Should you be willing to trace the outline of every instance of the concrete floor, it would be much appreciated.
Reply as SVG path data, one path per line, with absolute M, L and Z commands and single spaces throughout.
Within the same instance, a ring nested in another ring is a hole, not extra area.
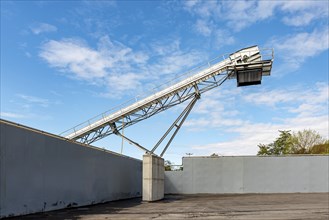
M 90 206 L 69 209 L 29 215 L 16 218 L 8 218 L 11 220 L 17 219 L 28 220 L 34 219 L 38 220 L 43 219 L 80 219 L 87 220 L 120 219 L 187 219 L 191 218 L 198 219 L 248 219 L 252 220 L 287 219 L 297 219 L 302 220 L 306 219 L 319 220 L 329 220 L 329 193 L 309 193 L 307 194 L 236 194 L 230 195 L 226 194 L 222 195 L 166 195 L 165 199 L 161 201 L 149 203 L 141 202 L 140 198 L 119 201 Z

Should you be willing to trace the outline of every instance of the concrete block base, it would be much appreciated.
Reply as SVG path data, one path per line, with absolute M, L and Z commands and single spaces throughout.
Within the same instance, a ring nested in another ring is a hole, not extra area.
M 142 196 L 143 201 L 147 201 L 148 202 L 160 200 L 164 198 L 164 159 L 153 155 L 145 154 L 147 155 L 143 155 L 143 198 Z

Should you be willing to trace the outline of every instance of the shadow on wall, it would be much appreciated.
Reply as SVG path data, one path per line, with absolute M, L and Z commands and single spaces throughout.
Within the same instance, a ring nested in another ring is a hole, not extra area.
M 9 122 L 1 120 L 0 173 L 0 217 L 23 215 L 33 213 L 100 203 L 104 202 L 137 197 L 141 197 L 142 189 L 142 161 L 74 142 L 65 139 L 61 137 Z

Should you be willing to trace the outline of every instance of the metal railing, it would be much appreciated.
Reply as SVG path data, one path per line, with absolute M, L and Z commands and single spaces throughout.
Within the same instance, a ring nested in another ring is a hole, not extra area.
M 112 108 L 100 114 L 93 117 L 88 120 L 77 125 L 59 134 L 62 136 L 66 136 L 70 134 L 74 134 L 82 129 L 87 128 L 91 125 L 103 119 L 104 120 L 110 115 L 114 113 L 122 111 L 123 109 L 136 103 L 150 96 L 151 95 L 170 87 L 185 79 L 187 79 L 192 76 L 201 71 L 211 67 L 215 65 L 224 60 L 228 59 L 233 54 L 223 54 L 225 55 L 218 56 L 201 65 L 198 66 L 184 73 L 174 77 L 173 79 L 169 80 L 162 84 L 153 88 L 147 92 L 141 95 L 137 95 L 137 96 L 124 102 L 123 103 Z M 265 48 L 266 49 L 256 50 L 261 52 L 261 60 L 273 60 L 274 54 L 273 49 L 269 49 Z
M 196 67 L 165 82 L 157 86 L 142 94 L 136 96 L 112 108 L 81 123 L 59 134 L 61 136 L 65 136 L 75 132 L 102 119 L 111 114 L 135 103 L 151 95 L 175 84 L 185 78 L 187 78 L 199 72 L 204 69 L 208 68 L 223 60 L 228 58 L 228 54 L 220 56 L 219 56 L 203 64 Z

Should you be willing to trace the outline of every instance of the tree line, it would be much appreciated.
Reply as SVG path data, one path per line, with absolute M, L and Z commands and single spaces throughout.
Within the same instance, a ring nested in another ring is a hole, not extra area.
M 279 137 L 275 139 L 272 143 L 268 144 L 258 144 L 259 149 L 257 155 L 276 155 L 299 154 L 329 154 L 329 140 L 324 139 L 317 131 L 309 129 L 305 129 L 305 130 L 292 133 L 290 130 L 279 130 Z
M 296 132 L 292 132 L 289 130 L 279 130 L 279 136 L 272 142 L 268 144 L 259 144 L 258 147 L 259 149 L 257 155 L 261 156 L 262 155 L 278 155 L 301 154 L 329 154 L 329 140 L 322 137 L 316 130 L 306 129 L 301 131 Z M 175 169 L 173 164 L 170 160 L 165 160 L 165 170 L 168 171 L 179 170 L 183 170 L 183 167 L 179 166 Z M 214 153 L 209 156 L 214 157 L 219 157 L 219 154 Z

